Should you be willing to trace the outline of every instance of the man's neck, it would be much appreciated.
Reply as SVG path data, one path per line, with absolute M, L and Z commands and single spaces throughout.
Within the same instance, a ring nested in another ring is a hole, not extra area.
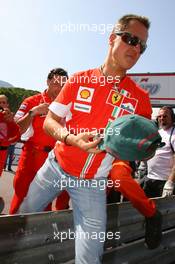
M 51 101 L 54 101 L 55 97 L 53 97 L 51 93 L 47 87 L 46 92 L 47 95 Z
M 126 71 L 119 69 L 119 68 L 116 64 L 112 63 L 107 60 L 106 60 L 104 64 L 102 65 L 100 69 L 101 69 L 102 74 L 107 77 L 111 76 L 109 77 L 115 79 L 116 79 L 116 78 L 121 80 L 125 77 L 126 73 Z
M 167 130 L 169 130 L 173 128 L 173 124 L 169 126 L 161 126 L 160 128 L 166 131 Z

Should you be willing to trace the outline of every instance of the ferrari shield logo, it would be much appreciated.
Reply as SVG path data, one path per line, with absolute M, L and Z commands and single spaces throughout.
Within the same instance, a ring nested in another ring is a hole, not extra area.
M 106 103 L 116 107 L 117 105 L 119 108 L 123 100 L 124 96 L 124 95 L 117 92 L 118 91 L 111 90 L 107 99 Z
M 112 104 L 116 104 L 121 100 L 122 96 L 118 93 L 117 92 L 113 92 L 112 97 Z

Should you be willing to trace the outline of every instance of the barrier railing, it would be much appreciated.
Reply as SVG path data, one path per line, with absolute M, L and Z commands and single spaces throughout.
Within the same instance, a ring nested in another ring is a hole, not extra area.
M 20 215 L 8 216 L 0 216 L 0 263 L 7 264 L 32 264 L 65 263 L 69 264 L 74 263 L 74 239 L 72 210 L 67 210 L 63 211 L 47 212 L 41 213 Z M 157 206 L 163 215 L 163 240 L 160 246 L 154 250 L 147 249 L 144 245 L 144 217 L 137 212 L 129 202 L 114 204 L 107 206 L 108 215 L 107 232 L 112 234 L 116 234 L 116 236 L 107 240 L 105 244 L 105 250 L 103 263 L 108 264 L 138 264 L 143 263 L 166 264 L 175 263 L 175 196 L 168 198 L 162 198 L 156 199 Z M 60 237 L 60 234 L 64 234 L 64 237 Z

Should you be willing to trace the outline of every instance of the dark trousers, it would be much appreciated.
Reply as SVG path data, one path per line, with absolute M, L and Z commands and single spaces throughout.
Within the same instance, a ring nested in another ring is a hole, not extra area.
M 166 181 L 162 180 L 158 180 L 146 178 L 146 180 L 145 180 L 143 188 L 148 198 L 149 197 L 161 197 L 162 195 L 163 189 Z
M 14 158 L 15 145 L 10 145 L 8 148 L 7 157 L 5 167 L 5 169 L 8 165 L 8 170 L 11 170 L 12 163 Z

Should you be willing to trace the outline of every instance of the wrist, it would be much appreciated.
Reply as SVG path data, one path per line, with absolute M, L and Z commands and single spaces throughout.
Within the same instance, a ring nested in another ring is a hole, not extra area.
M 75 138 L 74 140 L 75 136 L 76 135 L 69 133 L 68 133 L 64 135 L 63 138 L 62 142 L 66 143 L 64 144 L 69 146 L 72 145 L 70 146 L 75 146 L 75 141 L 74 143 Z
M 66 144 L 64 145 L 69 145 L 68 142 L 68 138 L 70 135 L 69 131 L 65 136 L 64 135 L 63 142 Z
M 29 110 L 28 114 L 30 117 L 34 117 L 35 115 L 34 111 L 33 110 Z

